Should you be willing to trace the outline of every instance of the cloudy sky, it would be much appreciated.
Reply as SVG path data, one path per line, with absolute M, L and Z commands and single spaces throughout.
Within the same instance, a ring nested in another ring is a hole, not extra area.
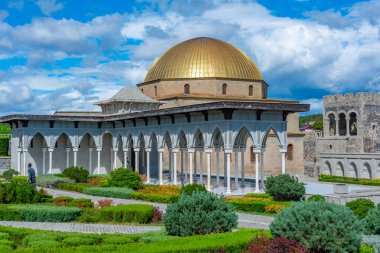
M 340 0 L 285 0 L 231 1 L 215 0 L 211 1 L 187 0 L 180 1 L 158 0 L 154 1 L 100 0 L 0 0 L 0 115 L 15 113 L 51 113 L 57 110 L 97 110 L 93 103 L 111 96 L 121 88 L 142 82 L 149 67 L 165 50 L 179 42 L 195 37 L 206 36 L 224 40 L 242 49 L 257 63 L 265 79 L 270 85 L 269 96 L 274 98 L 295 99 L 311 104 L 312 113 L 322 111 L 321 99 L 323 95 L 359 91 L 380 92 L 380 0 L 366 1 Z

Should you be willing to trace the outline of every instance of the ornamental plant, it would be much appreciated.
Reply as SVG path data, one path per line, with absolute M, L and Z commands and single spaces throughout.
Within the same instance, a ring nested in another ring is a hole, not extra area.
M 66 177 L 75 180 L 76 183 L 83 183 L 87 182 L 89 175 L 89 174 L 88 170 L 84 169 L 85 168 L 81 167 L 71 166 L 73 167 L 68 167 L 68 168 L 64 170 L 62 174 Z
M 182 187 L 181 190 L 181 194 L 191 195 L 196 192 L 207 192 L 205 185 L 201 184 L 189 184 L 187 185 Z
M 380 204 L 378 204 L 376 208 L 371 208 L 373 209 L 369 210 L 367 216 L 362 220 L 362 224 L 364 229 L 364 234 L 371 235 L 369 234 L 373 234 L 380 235 Z
M 7 180 L 9 181 L 12 180 L 13 176 L 20 174 L 15 170 L 13 169 L 8 169 L 3 172 L 3 177 Z
M 305 193 L 305 188 L 303 183 L 299 182 L 297 178 L 288 174 L 282 174 L 284 175 L 272 176 L 268 177 L 265 183 L 265 192 L 273 196 L 276 201 L 298 201 L 302 198 Z
M 281 237 L 270 238 L 264 235 L 257 235 L 247 246 L 246 253 L 302 253 L 309 253 L 308 249 L 306 248 L 297 241 Z
M 362 219 L 366 217 L 369 210 L 375 207 L 375 204 L 369 199 L 360 198 L 346 203 L 346 206 L 350 208 L 356 216 L 360 219 Z
M 111 176 L 110 183 L 111 186 L 120 187 L 126 187 L 131 189 L 136 190 L 142 187 L 142 184 L 141 179 L 138 173 L 129 169 L 124 168 L 120 168 L 111 172 Z
M 311 201 L 326 201 L 325 197 L 321 195 L 317 194 L 315 195 L 310 196 L 310 197 L 306 200 L 310 202 Z
M 295 202 L 290 208 L 283 209 L 275 218 L 270 225 L 271 234 L 276 237 L 279 236 L 298 241 L 313 253 L 336 252 L 358 252 L 361 244 L 362 236 L 361 227 L 357 218 L 347 207 L 331 203 L 318 201 L 306 202 Z
M 215 194 L 202 192 L 197 192 L 191 195 L 182 194 L 177 202 L 172 204 L 167 207 L 164 219 L 166 230 L 169 235 L 180 236 L 201 235 L 213 233 L 219 233 L 231 231 L 237 224 L 237 216 L 232 205 L 228 204 L 223 197 Z

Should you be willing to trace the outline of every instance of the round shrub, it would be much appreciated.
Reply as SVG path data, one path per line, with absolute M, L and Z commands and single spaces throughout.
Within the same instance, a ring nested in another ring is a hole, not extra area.
M 177 203 L 173 203 L 167 207 L 164 219 L 166 229 L 169 235 L 182 236 L 187 236 L 199 234 L 203 234 L 218 233 L 230 231 L 237 225 L 237 216 L 232 205 L 228 204 L 223 197 L 214 194 L 201 192 L 197 192 L 192 195 L 181 195 Z
M 346 203 L 346 206 L 350 208 L 353 212 L 359 219 L 363 219 L 367 214 L 369 210 L 375 207 L 375 204 L 369 199 L 360 198 Z
M 321 195 L 320 195 L 316 194 L 318 195 L 313 195 L 308 198 L 307 201 L 324 201 L 322 202 L 326 201 L 325 197 Z
M 83 183 L 87 182 L 89 175 L 89 174 L 88 170 L 87 170 L 82 167 L 78 167 L 72 166 L 73 167 L 68 167 L 68 168 L 64 170 L 62 174 L 66 177 L 75 180 L 76 183 Z
M 91 199 L 83 198 L 79 198 L 77 199 L 73 199 L 69 204 L 69 206 L 81 208 L 92 208 L 93 206 L 93 201 L 92 203 Z
M 124 168 L 120 168 L 111 172 L 111 177 L 110 184 L 111 186 L 120 187 L 125 187 L 136 190 L 142 187 L 142 183 L 140 177 L 138 173 L 129 169 Z
M 187 185 L 182 187 L 180 193 L 182 194 L 191 195 L 195 192 L 207 192 L 205 185 L 201 184 L 189 184 Z
M 368 235 L 373 234 L 380 235 L 380 203 L 377 207 L 370 210 L 369 211 L 367 215 L 362 221 L 363 226 L 364 230 L 364 233 Z
M 278 214 L 270 225 L 271 234 L 274 236 L 279 236 L 298 241 L 312 252 L 357 252 L 360 248 L 362 237 L 361 227 L 356 217 L 347 207 L 331 203 L 316 201 L 306 202 L 302 201 L 294 204 L 289 208 L 284 209 Z
M 288 174 L 282 174 L 284 175 L 272 176 L 268 177 L 265 182 L 265 192 L 273 196 L 276 201 L 298 201 L 302 198 L 305 193 L 305 188 L 303 183 L 299 182 L 297 178 Z
M 19 174 L 16 170 L 12 169 L 8 169 L 3 172 L 3 177 L 7 180 L 11 180 L 13 177 L 14 176 Z

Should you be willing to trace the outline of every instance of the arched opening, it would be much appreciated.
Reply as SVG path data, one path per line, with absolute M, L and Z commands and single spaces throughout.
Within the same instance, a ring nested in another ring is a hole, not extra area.
M 103 174 L 107 174 L 111 172 L 112 168 L 113 155 L 112 136 L 110 133 L 105 133 L 102 137 L 102 147 L 101 154 L 100 173 Z
M 371 168 L 369 164 L 368 163 L 364 163 L 362 170 L 362 176 L 360 177 L 367 179 L 371 179 L 372 177 Z
M 204 167 L 203 164 L 204 159 L 203 158 L 203 153 L 205 144 L 204 141 L 203 134 L 199 128 L 195 133 L 194 138 L 194 145 L 195 149 L 194 158 L 194 174 L 193 178 L 195 183 L 198 182 L 203 182 Z M 198 178 L 198 174 L 199 176 L 199 181 Z
M 190 85 L 189 84 L 185 84 L 184 87 L 184 95 L 190 95 Z
M 292 159 L 293 161 L 293 144 L 289 144 L 287 147 L 287 160 L 291 161 Z
M 113 166 L 117 169 L 118 168 L 125 167 L 124 162 L 123 142 L 121 135 L 119 134 L 117 139 L 116 148 L 117 146 L 117 151 L 116 164 Z
M 181 170 L 177 175 L 180 180 L 182 186 L 183 185 L 187 182 L 188 182 L 189 171 L 188 162 L 188 152 L 187 148 L 188 144 L 187 143 L 187 139 L 185 134 L 182 130 L 179 134 L 178 139 L 178 146 L 180 149 L 180 154 L 178 158 L 180 162 L 180 168 L 176 168 Z
M 281 169 L 282 159 L 280 151 L 280 147 L 281 143 L 277 133 L 272 127 L 267 133 L 264 139 L 263 140 L 262 144 L 265 148 L 264 157 L 264 171 L 266 175 L 277 175 L 281 174 Z M 265 179 L 264 175 L 262 177 Z M 260 167 L 261 169 L 261 164 Z
M 167 181 L 170 182 L 173 180 L 173 174 L 172 170 L 173 166 L 173 161 L 172 154 L 171 150 L 173 146 L 172 145 L 171 138 L 169 132 L 166 132 L 163 139 L 163 169 L 163 179 L 164 181 L 166 177 L 167 179 Z
M 215 157 L 215 168 L 216 180 L 215 187 L 218 188 L 221 186 L 220 181 L 220 177 L 223 176 L 224 181 L 224 185 L 225 187 L 227 182 L 226 179 L 226 175 L 225 177 L 226 172 L 225 167 L 226 167 L 225 160 L 225 156 L 224 151 L 222 155 L 221 154 L 222 150 L 223 152 L 224 143 L 222 135 L 220 130 L 218 128 L 214 130 L 211 140 L 211 144 L 214 149 L 213 155 L 214 153 Z M 220 174 L 224 173 L 223 174 L 223 175 Z
M 227 85 L 225 82 L 222 86 L 222 95 L 226 95 L 227 93 Z
M 350 135 L 355 136 L 357 135 L 357 116 L 355 112 L 351 112 L 349 115 L 350 119 L 349 120 L 349 129 Z
M 332 168 L 330 162 L 326 161 L 324 165 L 323 164 L 322 173 L 320 174 L 328 175 L 332 175 Z
M 345 136 L 347 133 L 347 126 L 346 115 L 344 113 L 340 113 L 339 116 L 339 120 L 338 124 L 339 130 L 339 135 L 341 136 Z
M 355 163 L 351 162 L 349 165 L 348 173 L 347 176 L 350 177 L 354 178 L 358 178 L 358 174 L 357 167 Z
M 34 135 L 29 144 L 28 148 L 28 152 L 30 159 L 30 163 L 32 163 L 32 166 L 35 170 L 37 175 L 45 174 L 48 173 L 48 159 L 47 144 L 45 138 L 40 133 L 36 133 L 38 134 Z M 44 148 L 45 150 L 45 155 L 44 152 Z
M 127 146 L 129 150 L 127 161 L 127 167 L 135 171 L 135 158 L 134 145 L 132 137 L 132 135 L 128 135 L 127 142 Z
M 150 177 L 156 179 L 156 181 L 159 177 L 158 155 L 158 149 L 157 138 L 155 133 L 153 133 L 151 137 L 150 145 L 151 149 L 149 160 L 150 160 Z
M 157 86 L 154 86 L 154 96 L 157 97 Z
M 58 173 L 63 172 L 63 170 L 67 168 L 74 165 L 73 151 L 72 149 L 73 147 L 70 138 L 64 133 L 62 133 L 58 138 L 55 143 L 55 147 L 52 155 L 53 165 L 52 169 L 53 169 L 52 173 Z M 61 154 L 66 154 L 64 155 Z
M 86 133 L 80 140 L 79 148 L 78 149 L 78 153 L 77 157 L 78 157 L 77 165 L 81 167 L 86 168 L 88 169 L 90 174 L 93 174 L 96 170 L 95 171 L 97 164 L 97 153 L 94 138 L 88 133 Z
M 138 162 L 139 174 L 146 175 L 146 157 L 145 146 L 145 142 L 143 134 L 141 133 L 139 136 L 138 143 L 139 149 L 140 147 L 138 154 Z
M 342 162 L 338 162 L 336 168 L 336 173 L 335 171 L 336 176 L 344 176 L 344 168 Z
M 329 121 L 329 135 L 331 136 L 335 136 L 336 132 L 336 124 L 335 115 L 331 113 L 331 114 L 328 115 Z
M 249 96 L 253 96 L 253 85 L 250 85 L 249 88 Z

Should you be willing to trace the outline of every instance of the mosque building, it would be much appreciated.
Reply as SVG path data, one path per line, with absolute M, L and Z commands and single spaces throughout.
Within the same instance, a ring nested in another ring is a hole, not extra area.
M 166 51 L 152 66 L 148 72 L 143 83 L 137 84 L 137 88 L 123 88 L 110 99 L 96 103 L 102 110 L 93 112 L 59 111 L 52 115 L 11 115 L 0 117 L 0 122 L 9 123 L 12 127 L 12 166 L 25 175 L 27 163 L 32 163 L 38 174 L 59 173 L 69 166 L 81 166 L 87 169 L 93 174 L 109 173 L 116 168 L 129 166 L 146 177 L 146 183 L 170 184 L 203 183 L 210 190 L 219 189 L 227 194 L 245 187 L 251 187 L 255 191 L 259 191 L 266 176 L 285 172 L 295 175 L 304 174 L 303 148 L 303 134 L 298 131 L 298 112 L 307 112 L 310 106 L 296 101 L 268 99 L 268 86 L 254 62 L 243 52 L 232 45 L 217 39 L 202 37 L 188 40 L 178 44 Z

